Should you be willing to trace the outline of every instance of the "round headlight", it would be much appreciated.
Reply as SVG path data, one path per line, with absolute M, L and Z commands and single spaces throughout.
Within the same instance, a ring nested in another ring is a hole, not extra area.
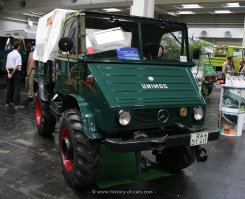
M 186 107 L 182 107 L 180 110 L 180 116 L 182 117 L 186 117 L 188 113 L 188 109 Z
M 130 123 L 131 119 L 131 117 L 130 112 L 122 110 L 120 110 L 119 113 L 119 123 L 124 126 L 128 125 Z
M 197 107 L 195 108 L 194 109 L 194 116 L 195 120 L 200 121 L 198 120 L 202 120 L 204 116 L 204 112 L 202 108 L 201 107 Z

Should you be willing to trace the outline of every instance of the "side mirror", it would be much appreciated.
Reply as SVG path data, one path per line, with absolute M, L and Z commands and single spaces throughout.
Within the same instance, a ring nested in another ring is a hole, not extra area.
M 59 49 L 64 52 L 68 52 L 71 51 L 72 47 L 73 49 L 73 42 L 70 38 L 66 37 L 64 37 L 60 39 L 58 43 Z
M 196 48 L 195 50 L 194 48 L 193 55 L 193 59 L 200 59 L 201 53 L 201 49 L 200 48 Z

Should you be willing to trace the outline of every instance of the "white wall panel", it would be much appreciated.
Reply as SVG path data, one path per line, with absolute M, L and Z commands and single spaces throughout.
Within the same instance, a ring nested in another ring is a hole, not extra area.
M 225 34 L 228 30 L 231 34 L 231 36 L 230 38 L 243 38 L 244 30 L 243 28 L 209 28 L 203 27 L 201 28 L 189 28 L 188 31 L 189 37 L 193 37 L 191 36 L 198 37 L 206 37 L 202 35 L 203 30 L 204 32 L 205 30 L 207 34 L 206 35 L 207 38 L 228 38 L 230 37 L 225 36 Z
M 0 23 L 1 31 L 19 30 L 23 30 L 23 29 L 27 28 L 27 23 L 21 22 L 13 21 L 2 19 L 1 18 Z

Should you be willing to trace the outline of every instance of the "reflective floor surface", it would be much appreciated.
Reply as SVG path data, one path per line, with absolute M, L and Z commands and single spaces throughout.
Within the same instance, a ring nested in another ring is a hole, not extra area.
M 36 131 L 34 116 L 34 102 L 28 103 L 24 109 L 15 110 L 10 107 L 5 107 L 4 98 L 5 94 L 3 85 L 0 89 L 0 199 L 52 199 L 56 198 L 63 199 L 94 198 L 158 198 L 181 199 L 245 199 L 245 135 L 238 137 L 229 137 L 221 136 L 220 140 L 208 143 L 205 147 L 207 149 L 209 157 L 207 162 L 194 164 L 180 173 L 155 180 L 133 184 L 123 185 L 102 189 L 96 187 L 82 190 L 74 190 L 69 187 L 62 176 L 59 155 L 55 147 L 53 139 L 44 139 L 39 136 Z M 209 127 L 217 127 L 220 89 L 215 89 L 209 98 L 207 104 L 207 112 L 206 125 Z M 26 92 L 22 88 L 22 102 L 26 99 Z

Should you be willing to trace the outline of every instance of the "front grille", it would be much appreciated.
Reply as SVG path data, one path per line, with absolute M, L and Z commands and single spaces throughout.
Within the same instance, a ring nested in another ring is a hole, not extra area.
M 157 108 L 155 109 L 138 109 L 133 111 L 132 114 L 132 123 L 135 125 L 148 125 L 165 124 L 169 124 L 175 120 L 177 116 L 178 118 L 179 116 L 175 113 L 178 113 L 178 111 L 177 112 L 175 107 L 175 112 L 173 108 Z M 168 111 L 169 115 L 169 117 L 166 122 L 163 123 L 158 120 L 157 116 L 159 112 L 161 109 L 165 109 Z M 180 109 L 176 109 L 178 110 Z

